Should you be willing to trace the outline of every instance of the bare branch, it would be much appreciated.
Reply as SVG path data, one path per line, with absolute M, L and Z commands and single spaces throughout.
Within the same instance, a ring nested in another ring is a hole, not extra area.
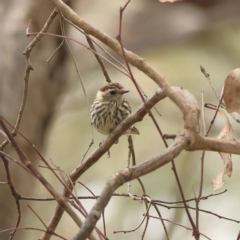
M 31 42 L 26 48 L 24 52 L 23 53 L 25 56 L 26 67 L 25 71 L 24 80 L 24 86 L 23 95 L 20 108 L 18 112 L 18 116 L 15 124 L 15 128 L 12 132 L 12 136 L 14 136 L 17 134 L 16 130 L 18 130 L 20 126 L 22 118 L 26 103 L 27 99 L 28 89 L 28 84 L 30 73 L 33 69 L 33 68 L 30 61 L 30 55 L 32 50 L 41 39 L 43 37 L 42 33 L 44 33 L 47 31 L 58 12 L 57 9 L 54 9 L 54 10 L 50 15 L 47 21 L 41 31 Z M 0 146 L 0 150 L 2 150 L 8 143 L 9 142 L 5 141 Z M 26 31 L 27 36 L 30 29 L 30 27 L 31 19 L 26 30 Z
M 167 97 L 169 97 L 180 109 L 184 113 L 185 127 L 192 128 L 194 125 L 194 132 L 196 131 L 195 127 L 198 127 L 198 118 L 196 123 L 191 117 L 192 116 L 189 112 L 189 109 L 182 97 L 173 90 L 170 85 L 160 73 L 159 73 L 153 68 L 142 58 L 130 51 L 123 49 L 126 56 L 127 62 L 136 67 L 143 72 L 148 76 L 163 90 Z M 52 0 L 52 1 L 62 14 L 74 24 L 80 28 L 88 34 L 93 36 L 105 44 L 121 56 L 123 55 L 120 43 L 115 39 L 104 33 L 99 30 L 83 20 L 68 6 L 64 2 L 60 0 Z
M 58 203 L 71 217 L 80 228 L 82 224 L 82 222 L 78 216 L 72 209 L 68 203 L 67 203 L 65 198 L 57 192 L 54 189 L 46 180 L 37 170 L 28 159 L 27 157 L 24 153 L 19 147 L 10 133 L 6 127 L 3 121 L 3 119 L 0 115 L 0 124 L 3 130 L 7 135 L 10 140 L 13 147 L 16 151 L 21 161 L 25 166 L 43 185 L 55 199 Z
M 236 154 L 240 155 L 240 142 L 238 141 L 233 140 L 215 139 L 217 138 L 204 137 L 198 136 L 196 139 L 195 143 L 190 147 L 188 149 L 189 151 L 198 150 L 205 150 L 212 151 L 229 153 Z
M 102 70 L 104 75 L 107 82 L 110 83 L 111 81 L 111 80 L 102 61 L 100 57 L 98 56 L 99 55 L 94 53 L 95 56 Z M 92 39 L 88 36 L 90 35 L 86 34 L 86 38 L 90 47 L 95 51 L 93 52 L 97 52 L 97 51 L 94 45 Z
M 146 101 L 146 103 L 141 105 L 134 113 L 130 115 L 120 123 L 108 137 L 99 147 L 98 149 L 94 151 L 91 155 L 76 168 L 70 175 L 72 182 L 74 182 L 86 171 L 101 158 L 102 155 L 106 153 L 109 149 L 117 140 L 121 135 L 124 132 L 131 126 L 133 125 L 133 122 L 141 121 L 147 113 L 146 106 L 150 109 L 159 101 L 165 98 L 166 96 L 161 90 L 157 90 L 153 96 Z M 61 218 L 63 211 L 59 206 L 57 206 L 54 214 L 48 226 L 51 229 L 55 229 Z M 68 183 L 68 187 L 63 190 L 63 196 L 68 197 L 70 196 L 68 189 L 72 189 L 71 184 Z M 45 233 L 41 239 L 46 240 L 50 238 L 49 234 Z
M 214 93 L 217 99 L 220 100 L 220 96 L 217 92 L 213 86 L 210 78 L 210 74 L 206 72 L 205 68 L 201 66 L 200 65 L 200 69 L 202 73 L 203 73 L 207 80 L 209 84 L 212 89 L 212 90 Z
M 174 141 L 171 146 L 157 156 L 145 162 L 118 172 L 113 175 L 107 182 L 100 195 L 99 199 L 98 199 L 89 213 L 82 227 L 78 233 L 72 240 L 82 240 L 86 239 L 93 230 L 96 224 L 100 217 L 102 212 L 108 203 L 116 189 L 125 183 L 129 181 L 153 171 L 169 162 L 174 158 L 188 145 L 187 138 L 183 135 L 179 135 Z

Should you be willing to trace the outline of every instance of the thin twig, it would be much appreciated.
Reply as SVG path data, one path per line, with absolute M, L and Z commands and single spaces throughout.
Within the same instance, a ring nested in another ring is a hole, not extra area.
M 17 215 L 18 213 L 17 220 L 15 226 L 15 227 L 11 233 L 10 232 L 10 236 L 8 240 L 12 240 L 20 223 L 21 219 L 21 208 L 19 200 L 20 198 L 20 194 L 17 192 L 13 183 L 12 180 L 9 168 L 9 163 L 5 156 L 1 154 L 0 156 L 3 161 L 6 173 L 7 178 L 7 182 L 11 191 L 12 196 L 14 197 L 17 209 Z
M 222 219 L 237 223 L 240 223 L 240 220 L 238 220 L 222 216 L 222 215 L 217 214 L 210 211 L 204 210 L 199 208 L 199 210 L 198 208 L 199 212 L 203 212 L 217 217 L 220 219 Z M 159 204 L 158 201 L 153 201 L 158 205 L 168 209 L 183 209 L 186 207 L 184 206 L 168 206 L 163 204 Z M 187 207 L 188 209 L 196 211 L 196 208 L 192 207 L 191 207 L 187 205 Z
M 82 88 L 87 105 L 90 119 L 90 123 L 91 122 L 90 111 L 90 104 L 88 98 L 87 93 L 84 86 L 82 79 L 82 77 L 80 73 L 78 65 L 73 52 L 66 38 L 63 39 L 67 45 L 68 48 L 72 58 L 77 74 Z M 91 128 L 91 139 L 92 139 L 89 146 L 91 146 L 91 143 L 93 143 L 94 139 L 93 127 L 92 124 L 90 124 Z M 64 23 L 61 17 L 60 19 L 61 25 L 61 29 L 64 36 L 65 34 L 65 32 Z M 93 52 L 95 56 L 97 55 L 99 57 L 95 52 L 93 48 Z
M 0 233 L 7 232 L 7 231 L 26 230 L 32 230 L 36 231 L 45 232 L 55 236 L 59 238 L 65 240 L 69 240 L 63 237 L 58 234 L 57 234 L 52 231 L 47 230 L 43 229 L 27 227 L 19 227 L 17 228 L 12 228 L 1 230 L 0 229 Z
M 32 207 L 28 204 L 27 205 L 27 206 L 34 214 L 36 216 L 46 229 L 47 230 L 49 230 L 47 226 L 44 222 L 36 212 L 37 211 L 34 211 Z
M 47 36 L 56 37 L 64 39 L 67 39 L 77 43 L 82 46 L 89 50 L 90 51 L 98 55 L 108 63 L 114 67 L 119 71 L 128 77 L 130 77 L 126 72 L 121 69 L 116 65 L 114 64 L 105 57 L 97 52 L 96 52 L 92 49 L 84 44 L 70 37 L 60 35 L 56 34 L 49 33 L 37 32 L 29 32 L 28 31 L 27 36 L 33 36 L 38 35 L 38 34 Z
M 218 193 L 211 194 L 204 196 L 201 197 L 201 200 L 207 200 L 208 198 L 217 196 L 223 194 L 227 192 L 227 189 L 223 191 Z M 182 201 L 175 201 L 171 202 L 167 201 L 169 202 L 157 200 L 155 201 L 154 202 L 166 204 L 181 204 L 184 202 Z M 192 199 L 187 199 L 184 201 L 188 202 L 195 201 L 195 198 L 190 198 Z
M 210 125 L 207 131 L 206 135 L 207 137 L 213 125 L 217 115 L 219 109 L 221 105 L 223 99 L 223 95 L 222 95 L 220 100 L 219 101 L 218 105 L 212 120 L 211 119 Z
M 92 39 L 90 40 L 108 56 L 117 63 L 127 72 L 127 70 L 125 66 L 119 61 L 114 57 L 106 50 L 99 44 L 91 38 L 91 36 L 84 32 L 84 31 L 74 24 L 69 20 L 61 13 L 62 16 L 65 21 L 67 22 L 76 29 L 80 32 L 86 36 L 88 35 L 88 37 Z
M 205 68 L 200 65 L 200 69 L 201 71 L 204 75 L 208 81 L 209 84 L 212 89 L 212 91 L 213 91 L 215 95 L 219 102 L 220 99 L 220 96 L 219 95 L 213 86 L 210 78 L 210 74 L 207 73 L 205 69 Z
M 162 225 L 164 229 L 167 240 L 171 239 L 169 237 L 165 223 L 162 218 L 161 214 L 158 208 L 154 202 L 152 202 L 152 204 L 154 207 L 161 221 Z
M 107 239 L 106 234 L 106 226 L 104 212 L 102 213 L 103 223 L 104 229 L 104 233 L 102 233 L 96 226 L 95 229 L 99 237 L 106 239 Z M 84 184 L 82 182 L 78 181 L 79 185 L 80 184 L 85 188 L 92 194 L 93 198 L 97 199 L 97 198 L 93 192 Z M 87 216 L 87 212 L 86 210 L 86 214 Z M 76 197 L 79 199 L 81 198 Z M 70 178 L 69 180 L 71 180 Z
M 124 48 L 123 46 L 121 33 L 122 31 L 122 19 L 123 13 L 130 1 L 131 0 L 128 0 L 128 1 L 123 8 L 120 8 L 120 12 L 119 29 L 119 35 L 116 37 L 120 44 L 120 45 L 122 52 L 123 58 L 127 67 L 130 78 L 134 84 L 135 88 L 137 89 L 138 93 L 140 96 L 144 104 L 146 101 L 146 100 L 143 95 L 132 73 L 129 63 L 128 63 Z M 165 141 L 163 137 L 163 134 L 158 124 L 151 111 L 151 110 L 146 107 L 147 111 L 159 133 L 163 141 Z
M 151 205 L 151 202 L 148 207 L 147 211 L 142 220 L 140 224 L 135 228 L 131 230 L 126 230 L 114 231 L 114 233 L 123 233 L 121 232 L 126 233 L 134 232 L 140 228 L 144 222 L 146 218 L 146 216 L 150 209 Z
M 56 53 L 61 47 L 64 43 L 64 40 L 62 40 L 62 41 L 59 45 L 51 55 L 47 60 L 46 60 L 48 64 L 49 64 L 51 60 Z
M 28 91 L 28 84 L 30 73 L 33 69 L 33 68 L 30 61 L 30 55 L 32 50 L 41 39 L 44 35 L 43 35 L 49 28 L 51 24 L 58 12 L 56 7 L 50 15 L 43 28 L 42 29 L 26 48 L 23 53 L 25 56 L 26 67 L 24 77 L 24 86 L 22 99 L 20 108 L 18 112 L 17 121 L 16 119 L 15 127 L 12 132 L 12 136 L 14 136 L 17 134 L 16 130 L 18 130 L 20 126 L 22 118 L 26 103 L 27 99 Z M 6 139 L 0 146 L 0 150 L 1 150 L 9 143 Z M 29 31 L 30 27 L 31 19 L 26 30 L 26 34 Z
M 20 200 L 35 201 L 53 201 L 56 199 L 52 198 L 38 198 L 22 196 L 21 195 L 19 196 Z M 152 200 L 153 203 L 163 204 L 167 204 L 171 205 L 176 204 L 181 204 L 184 202 L 182 201 L 169 202 L 158 200 Z M 202 196 L 201 199 L 202 200 L 207 200 L 208 198 L 217 196 L 223 194 L 227 192 L 227 190 L 225 190 L 219 193 L 213 194 L 211 194 L 206 196 Z M 90 199 L 95 200 L 100 197 L 98 196 L 100 195 L 96 195 L 94 196 L 79 196 L 76 198 L 81 199 Z M 113 196 L 116 197 L 129 197 L 129 195 L 125 193 L 121 193 L 121 194 L 114 193 Z M 135 200 L 142 201 L 142 198 L 143 196 L 140 197 L 136 195 L 133 196 L 135 196 Z M 192 199 L 187 199 L 186 202 L 190 202 L 195 201 L 195 198 L 190 198 Z M 69 199 L 73 199 L 73 197 L 69 197 Z M 168 207 L 169 209 L 172 207 Z
M 10 140 L 13 147 L 17 153 L 21 161 L 25 166 L 42 184 L 56 200 L 59 204 L 71 217 L 80 228 L 82 224 L 82 222 L 80 219 L 65 200 L 65 199 L 62 195 L 55 191 L 55 189 L 46 180 L 38 170 L 34 167 L 25 154 L 20 148 L 16 142 L 7 128 L 4 122 L 2 117 L 0 115 L 0 124 L 3 130 L 7 135 Z
M 176 225 L 179 226 L 180 226 L 188 230 L 193 231 L 194 231 L 194 230 L 181 224 L 171 221 L 168 219 L 161 219 L 163 220 Z M 207 239 L 212 240 L 210 238 L 205 235 L 201 233 L 199 234 L 201 235 Z M 159 217 L 157 217 L 149 215 L 149 217 L 157 219 L 159 219 Z
M 81 164 L 84 160 L 88 152 L 94 143 L 93 138 L 89 145 L 87 149 L 83 155 L 81 162 Z
M 202 105 L 202 111 L 201 111 L 203 126 L 203 130 L 204 136 L 206 136 L 207 130 L 206 131 L 206 126 L 205 111 L 205 104 L 204 97 L 204 93 L 205 92 L 201 91 L 201 95 Z
M 194 235 L 196 239 L 199 239 L 200 234 L 199 229 L 199 208 L 200 200 L 202 196 L 203 183 L 204 173 L 204 167 L 205 151 L 202 151 L 202 154 L 200 159 L 201 163 L 200 178 L 200 183 L 198 197 L 195 197 L 196 209 L 196 230 Z M 202 120 L 204 128 L 204 136 L 206 136 L 206 127 L 205 112 L 205 108 L 204 95 L 203 97 L 204 92 L 202 90 Z
M 110 83 L 111 81 L 111 80 L 101 59 L 98 55 L 94 53 L 95 56 L 102 70 L 104 75 L 107 82 Z M 88 43 L 92 50 L 93 48 L 94 52 L 98 52 L 97 51 L 93 43 L 91 38 L 90 38 L 88 34 L 86 34 L 86 38 Z
M 121 37 L 122 27 L 122 17 L 123 13 L 130 1 L 130 0 L 125 4 L 126 5 L 122 8 L 120 8 L 120 12 L 119 31 L 119 35 L 117 36 L 117 40 L 119 41 L 123 56 L 124 59 L 129 73 L 134 84 L 143 102 L 145 103 L 145 99 L 142 94 L 135 79 L 133 75 L 124 50 Z M 166 147 L 168 147 L 168 145 L 164 137 L 163 138 L 163 134 L 152 113 L 151 110 L 146 107 L 146 109 L 153 122 L 159 133 Z M 172 159 L 172 168 L 178 185 L 183 202 L 185 201 L 185 198 L 183 192 L 178 175 L 176 169 L 174 161 L 174 159 Z M 186 203 L 184 203 L 186 212 L 193 229 L 196 230 L 196 228 L 189 211 L 188 210 Z

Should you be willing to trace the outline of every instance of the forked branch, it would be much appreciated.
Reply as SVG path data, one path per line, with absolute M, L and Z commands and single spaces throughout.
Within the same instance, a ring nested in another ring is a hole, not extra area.
M 177 106 L 183 114 L 184 126 L 182 130 L 177 136 L 173 144 L 162 153 L 154 158 L 143 163 L 117 173 L 109 179 L 99 199 L 94 206 L 86 220 L 81 230 L 75 239 L 85 239 L 92 231 L 104 208 L 107 204 L 115 190 L 121 185 L 126 182 L 155 170 L 167 163 L 180 153 L 183 150 L 209 150 L 225 152 L 230 152 L 240 154 L 240 143 L 236 141 L 225 141 L 199 137 L 199 121 L 200 111 L 196 99 L 186 90 L 172 87 L 161 74 L 160 74 L 142 58 L 124 48 L 125 57 L 126 61 L 137 68 L 144 73 L 156 83 L 161 89 L 156 92 L 153 97 L 149 98 L 145 103 L 149 109 L 155 105 L 159 101 L 165 97 L 170 98 Z M 70 176 L 71 180 L 74 182 L 106 153 L 123 132 L 136 122 L 141 120 L 146 115 L 147 111 L 143 103 L 134 113 L 129 116 L 111 133 L 103 144 L 96 150 L 82 163 L 74 170 Z M 69 7 L 62 0 L 51 0 L 55 5 L 67 19 L 88 34 L 96 38 L 100 41 L 105 44 L 122 57 L 123 52 L 119 41 L 100 31 L 83 20 Z M 49 225 L 50 229 L 55 229 L 63 213 L 62 209 L 58 206 L 55 212 L 52 220 Z M 69 196 L 68 190 L 65 189 L 63 193 L 65 197 Z M 41 238 L 46 240 L 51 237 L 46 234 Z
M 116 189 L 125 183 L 144 175 L 157 169 L 168 163 L 177 156 L 182 150 L 186 148 L 188 144 L 188 140 L 185 136 L 180 134 L 174 141 L 171 146 L 165 150 L 160 154 L 158 156 L 147 161 L 118 172 L 113 175 L 106 183 L 98 199 L 89 213 L 82 227 L 77 235 L 72 240 L 85 240 L 93 230 L 97 222 L 101 216 L 102 211 L 104 210 Z

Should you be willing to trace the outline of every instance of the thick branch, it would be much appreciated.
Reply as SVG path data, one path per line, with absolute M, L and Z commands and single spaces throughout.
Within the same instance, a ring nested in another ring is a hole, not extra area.
M 162 91 L 158 90 L 158 92 L 151 98 L 146 103 L 149 109 L 155 105 L 159 100 L 167 96 L 179 107 L 183 114 L 185 130 L 181 132 L 186 140 L 182 146 L 181 150 L 184 148 L 190 150 L 195 150 L 209 147 L 198 137 L 199 129 L 199 119 L 200 111 L 196 100 L 190 93 L 182 89 L 172 88 L 168 82 L 154 69 L 143 59 L 137 55 L 127 50 L 124 50 L 128 62 L 143 72 L 157 83 L 161 87 Z M 103 144 L 94 152 L 90 155 L 88 159 L 78 166 L 70 176 L 73 182 L 75 181 L 103 155 L 120 136 L 122 132 L 126 131 L 130 126 L 136 122 L 141 120 L 146 114 L 145 104 L 143 104 L 138 110 L 126 119 L 111 133 Z M 121 46 L 117 40 L 100 31 L 84 21 L 70 8 L 60 0 L 52 0 L 58 8 L 65 16 L 68 19 L 87 33 L 95 37 L 99 40 L 104 43 L 120 55 L 122 55 Z M 61 208 L 58 205 L 49 227 L 55 229 L 60 219 L 63 212 Z M 104 191 L 110 191 L 106 195 L 106 199 L 101 201 L 106 205 L 110 198 L 112 193 L 118 186 L 117 184 L 106 188 L 102 191 L 104 196 Z M 144 165 L 138 165 L 137 168 L 142 175 L 148 173 Z M 66 188 L 64 191 L 64 196 L 68 197 L 69 193 Z M 225 144 L 222 140 L 223 145 L 227 145 L 230 143 L 225 140 Z M 41 239 L 50 239 L 46 235 Z M 124 183 L 125 179 L 124 181 L 120 181 L 120 185 Z M 140 172 L 141 167 L 143 167 L 143 172 Z M 122 172 L 119 176 L 125 176 Z M 93 219 L 96 215 L 92 211 L 91 214 L 94 214 Z M 213 148 L 217 149 L 216 143 Z M 150 168 L 149 172 L 155 169 Z M 97 211 L 97 218 L 100 216 Z M 175 156 L 171 156 L 172 159 Z M 154 162 L 148 162 L 152 164 Z M 185 144 L 187 141 L 188 145 Z M 94 224 L 90 226 L 93 227 Z M 86 225 L 87 229 L 88 225 Z
M 24 165 L 32 174 L 34 176 L 39 180 L 46 189 L 55 199 L 61 208 L 66 211 L 78 226 L 80 227 L 82 226 L 82 222 L 81 220 L 76 213 L 71 207 L 70 205 L 63 196 L 56 191 L 55 190 L 48 182 L 43 176 L 33 165 L 29 160 L 25 154 L 20 148 L 17 144 L 13 137 L 10 133 L 3 121 L 3 119 L 1 115 L 0 118 L 0 126 L 1 126 L 9 141 L 17 153 L 20 160 Z M 96 238 L 92 238 L 90 239 L 94 239 Z
M 227 153 L 236 154 L 240 155 L 240 142 L 235 140 L 227 140 L 219 139 L 215 138 L 205 137 L 198 136 L 195 141 L 195 143 L 191 146 L 190 146 L 188 150 L 192 151 L 199 150 L 206 150 L 210 151 L 223 152 Z
M 155 94 L 151 97 L 134 112 L 121 122 L 100 146 L 83 162 L 70 174 L 70 178 L 73 183 L 86 171 L 101 158 L 117 140 L 121 135 L 124 132 L 132 125 L 137 122 L 142 120 L 147 113 L 147 108 L 150 109 L 158 102 L 166 97 L 166 96 L 160 89 L 155 92 Z M 54 232 L 60 220 L 63 213 L 63 209 L 59 206 L 57 206 L 54 214 L 48 226 L 50 230 Z M 68 188 L 63 189 L 63 194 L 66 198 L 70 196 L 69 189 L 73 190 L 72 189 L 72 183 L 68 181 Z M 50 239 L 51 234 L 45 232 L 41 239 L 46 240 Z
M 100 218 L 102 212 L 107 205 L 113 194 L 117 188 L 123 184 L 146 174 L 155 170 L 169 162 L 173 159 L 184 149 L 185 149 L 188 144 L 188 138 L 185 134 L 181 134 L 174 140 L 173 144 L 162 153 L 156 157 L 149 160 L 145 162 L 115 173 L 107 182 L 101 193 L 99 198 L 92 208 L 79 232 L 72 240 L 84 240 L 90 235 L 94 228 L 97 222 Z
M 147 113 L 147 109 L 151 109 L 155 104 L 166 97 L 164 93 L 159 88 L 159 90 L 155 92 L 155 94 L 151 97 L 134 112 L 121 122 L 107 138 L 100 146 L 100 147 L 93 152 L 86 160 L 77 167 L 74 175 L 74 181 L 78 179 L 81 175 L 83 173 L 91 166 L 101 157 L 105 154 L 108 150 L 117 140 L 122 134 L 124 132 L 128 130 L 130 126 L 131 126 L 135 123 L 141 121 Z
M 151 78 L 163 91 L 166 95 L 168 97 L 177 105 L 182 112 L 184 116 L 185 128 L 192 129 L 192 133 L 197 133 L 199 129 L 199 125 L 198 118 L 195 118 L 195 114 L 193 111 L 197 110 L 199 113 L 199 109 L 194 109 L 189 106 L 184 97 L 176 93 L 162 75 L 160 74 L 152 67 L 142 58 L 128 50 L 124 49 L 124 54 L 125 52 L 126 59 L 129 63 L 137 68 Z M 57 8 L 62 12 L 65 17 L 88 34 L 93 36 L 105 44 L 122 57 L 122 51 L 120 43 L 115 39 L 111 37 L 105 33 L 92 26 L 79 17 L 74 11 L 61 0 L 52 0 Z

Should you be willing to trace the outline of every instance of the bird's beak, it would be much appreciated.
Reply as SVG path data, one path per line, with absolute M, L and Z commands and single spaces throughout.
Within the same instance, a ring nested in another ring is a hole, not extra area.
M 129 90 L 128 90 L 121 90 L 121 92 L 119 93 L 124 94 L 129 92 Z

